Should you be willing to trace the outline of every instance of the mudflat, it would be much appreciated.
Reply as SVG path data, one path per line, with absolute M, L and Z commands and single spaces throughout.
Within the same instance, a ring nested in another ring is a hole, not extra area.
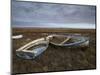
M 81 70 L 96 69 L 96 30 L 94 29 L 67 29 L 57 28 L 59 29 L 51 28 L 53 29 L 45 28 L 12 28 L 12 35 L 21 35 L 19 34 L 23 35 L 23 38 L 14 40 L 12 38 L 12 73 L 28 73 L 45 72 L 49 72 L 62 71 L 66 71 Z M 49 46 L 46 51 L 39 56 L 37 57 L 33 60 L 25 60 L 20 58 L 16 56 L 16 49 L 17 49 L 31 41 L 36 39 L 38 38 L 45 37 L 51 34 L 57 34 L 74 35 L 72 34 L 77 35 L 81 35 L 89 37 L 89 47 L 58 47 L 51 44 L 49 44 Z

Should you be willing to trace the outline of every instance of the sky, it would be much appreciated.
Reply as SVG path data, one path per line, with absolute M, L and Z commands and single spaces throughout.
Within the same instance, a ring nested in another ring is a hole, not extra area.
M 12 17 L 11 15 L 12 20 L 11 21 L 12 27 L 34 27 L 38 28 L 36 27 L 43 28 L 83 28 L 87 29 L 85 28 L 95 29 L 95 20 L 96 8 L 95 6 L 79 5 L 63 4 L 46 3 L 32 2 L 22 2 L 13 0 L 12 3 Z

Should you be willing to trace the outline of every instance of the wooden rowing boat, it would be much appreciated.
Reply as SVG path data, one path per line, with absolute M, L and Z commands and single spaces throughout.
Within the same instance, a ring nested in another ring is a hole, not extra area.
M 87 37 L 82 36 L 78 35 L 76 35 L 78 36 L 74 35 L 69 36 L 71 35 L 53 35 L 52 39 L 50 41 L 51 44 L 58 46 L 67 46 L 65 47 L 72 46 L 70 47 L 75 46 L 88 46 L 89 44 L 89 38 Z
M 48 47 L 49 41 L 44 38 L 39 38 L 41 39 L 32 40 L 34 41 L 30 42 L 27 44 L 23 46 L 16 50 L 16 54 L 17 56 L 22 58 L 25 59 L 33 59 L 45 51 Z

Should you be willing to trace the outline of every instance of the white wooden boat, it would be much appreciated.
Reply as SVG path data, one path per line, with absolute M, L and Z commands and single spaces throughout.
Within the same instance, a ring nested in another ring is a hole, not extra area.
M 12 39 L 18 39 L 23 38 L 23 35 L 16 35 L 12 36 Z
M 50 41 L 51 44 L 58 46 L 67 46 L 65 47 L 72 46 L 70 47 L 77 46 L 88 46 L 89 44 L 89 39 L 90 38 L 79 35 L 70 35 L 72 36 L 68 35 L 53 35 L 51 40 Z
M 16 50 L 16 54 L 17 56 L 22 58 L 25 59 L 33 59 L 42 53 L 47 49 L 49 42 L 49 41 L 44 38 L 39 38 L 41 39 L 37 39 L 31 42 L 30 42 L 27 44 L 23 46 Z

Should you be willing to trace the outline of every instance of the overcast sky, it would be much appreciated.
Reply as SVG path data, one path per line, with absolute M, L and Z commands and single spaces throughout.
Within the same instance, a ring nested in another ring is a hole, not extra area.
M 96 10 L 95 12 L 96 7 L 94 6 L 86 6 L 76 5 L 60 4 L 53 4 L 43 3 L 29 2 L 25 2 L 13 1 L 12 4 L 12 27 L 47 27 L 51 28 L 49 27 L 58 28 L 95 28 L 95 18 Z

